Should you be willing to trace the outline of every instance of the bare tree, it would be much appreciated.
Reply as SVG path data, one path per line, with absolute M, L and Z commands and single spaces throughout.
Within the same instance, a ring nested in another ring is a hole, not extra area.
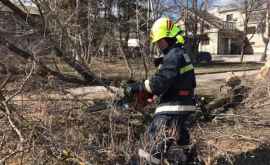
M 270 1 L 266 1 L 267 5 L 266 12 L 265 23 L 264 21 L 265 27 L 265 32 L 266 30 L 265 35 L 263 32 L 262 35 L 263 41 L 265 45 L 264 52 L 262 55 L 261 60 L 261 61 L 265 61 L 267 57 L 267 53 L 269 44 L 270 36 Z
M 247 49 L 247 45 L 254 35 L 258 30 L 258 29 L 256 26 L 256 29 L 252 32 L 250 32 L 248 31 L 249 27 L 249 23 L 252 17 L 252 16 L 256 15 L 256 12 L 261 9 L 265 2 L 262 0 L 243 0 L 245 1 L 240 1 L 240 3 L 242 6 L 240 9 L 242 10 L 243 16 L 243 33 L 241 41 L 242 42 L 241 47 L 241 56 L 240 60 L 242 63 L 244 58 L 246 47 Z M 264 17 L 260 17 L 259 16 L 260 20 L 257 20 L 257 26 L 261 25 L 263 21 L 264 22 L 265 17 L 263 16 Z M 251 36 L 248 35 L 252 34 L 251 35 Z
M 59 11 L 55 10 L 60 6 L 61 7 L 58 3 L 55 3 L 54 6 L 45 1 L 39 2 L 41 1 L 35 1 L 40 13 L 40 17 L 35 17 L 28 14 L 29 12 L 22 10 L 19 6 L 8 0 L 1 0 L 1 2 L 13 11 L 15 15 L 22 19 L 38 33 L 35 35 L 38 35 L 46 41 L 53 47 L 55 51 L 55 55 L 61 59 L 66 63 L 73 68 L 82 76 L 85 81 L 92 82 L 96 81 L 95 75 L 91 72 L 87 65 L 77 60 L 74 56 L 79 54 L 80 49 L 76 49 L 80 43 L 78 41 L 79 39 L 72 35 L 69 30 L 69 26 L 65 25 L 64 19 L 68 21 L 68 15 L 59 15 Z M 65 19 L 60 17 L 65 16 Z M 74 52 L 75 49 L 78 52 Z
M 183 1 L 184 0 L 175 0 L 175 4 L 177 4 L 179 8 L 179 11 L 183 14 L 181 14 L 183 18 L 184 22 L 186 37 L 186 48 L 193 61 L 196 62 L 196 57 L 198 53 L 199 45 L 201 40 L 201 36 L 205 35 L 204 34 L 205 20 L 206 19 L 204 15 L 207 13 L 209 3 L 208 0 L 198 3 L 198 1 L 196 0 L 192 0 L 191 2 L 187 0 Z

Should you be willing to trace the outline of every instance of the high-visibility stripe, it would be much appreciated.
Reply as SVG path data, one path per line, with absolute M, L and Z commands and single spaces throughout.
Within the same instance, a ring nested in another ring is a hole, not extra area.
M 195 111 L 199 110 L 195 107 L 197 106 L 189 105 L 175 105 L 169 106 L 169 105 L 167 106 L 161 106 L 157 108 L 156 109 L 155 113 L 157 114 L 158 113 L 173 112 L 178 112 L 191 111 Z
M 191 64 L 188 65 L 184 67 L 180 68 L 180 73 L 183 74 L 190 71 L 194 69 L 193 65 Z

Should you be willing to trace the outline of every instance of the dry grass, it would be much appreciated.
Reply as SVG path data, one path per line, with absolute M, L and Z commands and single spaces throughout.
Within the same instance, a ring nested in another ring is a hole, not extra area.
M 239 106 L 230 109 L 226 112 L 222 114 L 218 114 L 211 123 L 198 123 L 196 127 L 194 127 L 193 132 L 194 139 L 198 146 L 201 158 L 208 164 L 218 164 L 221 162 L 227 162 L 227 164 L 234 164 L 244 157 L 245 154 L 256 154 L 260 148 L 263 148 L 269 144 L 270 132 L 270 110 L 269 97 L 269 90 L 270 85 L 269 81 L 259 81 L 252 79 L 252 77 L 242 78 L 242 84 L 252 89 L 247 93 L 247 97 Z M 257 158 L 257 161 L 264 162 L 264 161 Z M 249 163 L 247 157 L 245 163 Z M 264 159 L 265 160 L 269 161 L 269 157 Z
M 69 98 L 61 100 L 57 99 L 47 99 L 52 92 L 61 95 L 65 95 L 62 89 L 66 87 L 61 85 L 61 89 L 57 86 L 48 86 L 49 84 L 43 83 L 41 87 L 32 88 L 34 83 L 37 84 L 39 80 L 35 79 L 35 81 L 29 81 L 22 94 L 32 99 L 31 95 L 37 96 L 39 93 L 39 97 L 35 99 L 19 100 L 9 102 L 17 110 L 13 112 L 13 118 L 17 126 L 25 140 L 23 144 L 23 150 L 17 151 L 18 145 L 20 141 L 8 122 L 0 110 L 0 121 L 1 125 L 0 134 L 0 158 L 7 158 L 3 161 L 9 164 L 70 164 L 71 161 L 75 164 L 125 164 L 134 157 L 140 144 L 140 138 L 145 129 L 143 116 L 135 112 L 122 112 L 114 109 L 102 112 L 94 113 L 89 113 L 84 111 L 87 104 L 89 104 L 89 100 L 81 100 Z M 15 84 L 9 84 L 9 90 L 5 92 L 7 95 L 16 89 L 16 81 Z M 68 89 L 72 85 L 67 85 Z
M 69 98 L 66 100 L 58 100 L 48 99 L 48 95 L 57 93 L 64 96 L 63 89 L 78 87 L 78 86 L 61 82 L 57 80 L 50 80 L 46 78 L 37 77 L 33 77 L 26 85 L 22 93 L 27 96 L 36 95 L 43 96 L 38 99 L 25 101 L 19 100 L 10 103 L 17 109 L 13 114 L 13 118 L 17 126 L 25 140 L 23 144 L 23 151 L 18 150 L 19 138 L 9 124 L 7 119 L 0 111 L 0 121 L 1 125 L 0 134 L 0 158 L 8 158 L 4 161 L 8 164 L 70 164 L 72 161 L 75 165 L 81 163 L 88 164 L 127 164 L 130 160 L 135 159 L 138 148 L 144 148 L 141 143 L 144 131 L 147 125 L 141 114 L 134 112 L 124 112 L 113 110 L 95 113 L 88 113 L 84 111 L 85 107 L 90 101 Z M 209 164 L 218 164 L 221 158 L 232 164 L 237 161 L 239 155 L 249 152 L 253 152 L 265 144 L 269 144 L 270 133 L 269 108 L 269 89 L 270 85 L 268 81 L 254 82 L 248 78 L 242 83 L 252 89 L 248 94 L 248 98 L 238 107 L 230 110 L 223 114 L 218 114 L 212 122 L 204 123 L 200 122 L 196 123 L 192 131 L 193 138 L 202 159 Z M 16 82 L 8 84 L 5 94 L 13 93 L 20 83 L 20 78 Z

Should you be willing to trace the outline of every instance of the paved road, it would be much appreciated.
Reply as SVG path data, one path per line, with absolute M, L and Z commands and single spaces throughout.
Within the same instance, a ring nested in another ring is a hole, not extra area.
M 212 60 L 215 61 L 233 62 L 240 62 L 241 55 L 212 55 Z M 261 55 L 245 55 L 244 58 L 244 62 L 260 62 Z M 268 55 L 268 59 L 270 58 Z
M 216 81 L 220 80 L 224 80 L 231 72 L 228 72 L 224 73 L 217 73 L 213 74 L 199 75 L 196 76 L 198 82 Z M 247 76 L 255 74 L 259 71 L 257 70 L 253 70 L 255 71 L 244 71 L 234 72 L 235 75 L 240 76 Z

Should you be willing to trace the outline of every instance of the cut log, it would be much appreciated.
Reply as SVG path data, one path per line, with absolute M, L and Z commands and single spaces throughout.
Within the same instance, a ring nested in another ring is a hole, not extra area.
M 270 60 L 268 60 L 265 64 L 260 70 L 257 76 L 257 79 L 262 80 L 269 79 L 270 77 Z
M 220 97 L 215 99 L 205 106 L 208 111 L 211 111 L 215 109 L 219 108 L 223 106 L 229 102 L 230 98 L 229 96 L 223 96 L 225 97 Z
M 43 99 L 50 100 L 84 100 L 88 101 L 95 100 L 105 100 L 114 99 L 118 95 L 122 96 L 123 92 L 121 89 L 114 87 L 110 87 L 110 90 L 109 90 L 103 86 L 92 86 L 90 87 L 84 87 L 67 89 L 62 93 L 50 93 L 35 95 L 18 95 L 14 97 L 13 101 L 30 101 L 45 100 Z
M 226 85 L 232 88 L 235 88 L 233 87 L 237 86 L 241 84 L 241 81 L 239 77 L 237 76 L 233 73 L 233 72 L 229 74 L 225 79 Z
M 145 151 L 141 149 L 139 149 L 138 154 L 140 157 L 145 159 L 147 161 L 152 163 L 150 164 L 154 164 L 159 165 L 160 164 L 160 160 L 152 156 L 148 153 Z

